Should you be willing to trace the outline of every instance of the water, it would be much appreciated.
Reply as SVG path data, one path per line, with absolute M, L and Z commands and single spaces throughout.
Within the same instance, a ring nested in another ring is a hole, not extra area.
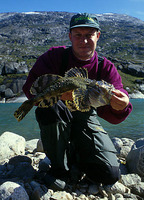
M 9 103 L 5 104 L 0 104 L 0 109 L 1 113 L 0 118 L 0 136 L 4 131 L 9 131 L 20 135 L 25 137 L 27 140 L 36 138 L 40 138 L 39 129 L 38 125 L 35 118 L 35 107 L 31 110 L 21 122 L 17 122 L 13 115 L 14 111 L 22 104 L 20 103 Z M 105 130 L 109 133 L 110 137 L 127 137 L 132 139 L 135 140 L 139 138 L 144 137 L 144 99 L 131 99 L 131 103 L 133 104 L 133 111 L 125 121 L 117 125 L 115 125 L 111 124 L 100 118 L 99 119 L 101 123 Z

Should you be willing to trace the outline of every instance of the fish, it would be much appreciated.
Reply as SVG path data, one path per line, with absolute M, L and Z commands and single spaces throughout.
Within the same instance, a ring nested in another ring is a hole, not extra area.
M 68 100 L 64 101 L 69 110 L 73 112 L 77 110 L 82 112 L 86 112 L 90 110 L 92 106 L 93 107 L 96 108 L 102 106 L 110 104 L 110 100 L 113 93 L 115 89 L 113 85 L 103 80 L 99 81 L 93 80 L 88 78 L 88 70 L 85 68 L 80 68 L 74 67 L 76 68 L 72 68 L 65 73 L 64 77 L 58 75 L 52 74 L 46 74 L 39 77 L 35 80 L 30 89 L 30 93 L 34 96 L 22 103 L 22 104 L 14 113 L 14 117 L 18 120 L 16 121 L 21 121 L 33 107 L 33 106 L 38 105 L 36 106 L 48 108 L 50 106 L 52 106 L 60 100 L 62 95 L 66 92 L 71 91 L 72 91 L 72 101 Z

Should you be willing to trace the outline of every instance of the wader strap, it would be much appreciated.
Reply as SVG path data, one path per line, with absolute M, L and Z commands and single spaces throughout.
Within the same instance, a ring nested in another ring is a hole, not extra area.
M 60 70 L 60 75 L 63 76 L 64 76 L 66 70 L 68 65 L 69 55 L 69 54 L 71 47 L 69 47 L 65 49 L 63 54 L 62 57 L 62 62 Z
M 98 56 L 98 65 L 97 78 L 96 80 L 99 81 L 101 80 L 101 72 L 103 64 L 104 58 L 100 56 Z

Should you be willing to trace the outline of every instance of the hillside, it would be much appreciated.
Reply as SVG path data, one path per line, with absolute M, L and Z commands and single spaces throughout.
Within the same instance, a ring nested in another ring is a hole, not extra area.
M 70 44 L 68 36 L 69 27 L 69 23 L 71 16 L 75 13 L 61 12 L 36 12 L 32 13 L 0 13 L 0 73 L 2 76 L 0 76 L 0 86 L 6 83 L 6 88 L 10 87 L 12 90 L 13 84 L 9 84 L 11 83 L 13 79 L 21 79 L 20 88 L 25 79 L 22 74 L 27 73 L 34 63 L 37 57 L 46 51 L 51 46 L 65 45 L 69 46 Z M 142 78 L 144 77 L 144 22 L 136 18 L 127 15 L 115 14 L 96 14 L 99 20 L 101 25 L 101 32 L 102 32 L 100 40 L 99 39 L 97 50 L 99 54 L 107 57 L 112 60 L 121 71 L 123 73 L 130 73 L 134 70 L 138 71 L 137 68 L 140 68 L 140 73 L 134 73 L 135 77 L 134 80 L 136 79 L 137 75 Z M 11 78 L 3 76 L 8 74 L 21 74 L 22 80 L 19 75 Z M 15 91 L 13 88 L 13 93 L 18 93 L 21 89 L 16 87 Z M 131 70 L 127 70 L 130 63 L 133 65 Z M 128 83 L 125 87 L 130 85 Z

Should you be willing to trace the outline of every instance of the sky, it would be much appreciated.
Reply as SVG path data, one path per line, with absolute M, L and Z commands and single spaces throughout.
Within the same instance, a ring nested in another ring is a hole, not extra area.
M 72 1 L 66 0 L 0 0 L 0 13 L 9 12 L 23 12 L 44 11 L 58 11 L 75 12 L 73 13 L 81 12 L 85 12 L 97 14 L 109 13 L 126 14 L 135 17 L 144 21 L 144 0 L 70 0 Z

